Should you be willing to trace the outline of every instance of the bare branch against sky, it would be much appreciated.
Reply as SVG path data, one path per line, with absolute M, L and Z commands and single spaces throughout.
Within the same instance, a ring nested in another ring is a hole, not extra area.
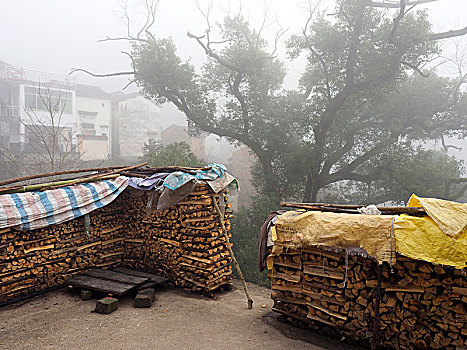
M 0 38 L 3 48 L 0 59 L 11 64 L 37 70 L 65 74 L 69 73 L 72 67 L 83 67 L 94 72 L 111 72 L 128 71 L 130 64 L 127 58 L 119 53 L 128 49 L 128 44 L 122 41 L 97 42 L 108 37 L 126 37 L 127 33 L 121 1 L 109 0 L 65 0 L 2 0 L 0 15 Z M 178 47 L 186 48 L 179 54 L 192 57 L 194 63 L 200 62 L 203 57 L 195 42 L 186 36 L 187 31 L 200 34 L 205 29 L 206 19 L 198 10 L 196 0 L 179 0 L 175 1 L 161 0 L 158 6 L 158 16 L 152 29 L 160 36 L 173 36 Z M 259 29 L 264 20 L 263 10 L 266 5 L 273 17 L 276 13 L 282 26 L 289 33 L 298 32 L 306 20 L 303 8 L 305 1 L 254 0 L 256 1 L 243 1 L 241 11 L 248 14 L 249 19 Z M 417 5 L 418 8 L 428 7 L 437 32 L 462 29 L 466 26 L 467 0 L 438 0 L 425 5 Z M 97 80 L 83 74 L 79 76 L 84 82 L 98 84 L 108 90 L 121 90 L 129 80 L 124 77 Z M 239 1 L 222 2 L 222 6 L 211 6 L 212 26 L 228 11 L 232 13 L 239 11 Z M 209 8 L 210 0 L 200 0 L 198 5 L 204 9 Z M 292 66 L 288 73 L 293 75 L 296 69 Z M 323 2 L 322 8 L 326 8 L 328 0 Z M 128 6 L 132 5 L 132 1 L 128 1 Z

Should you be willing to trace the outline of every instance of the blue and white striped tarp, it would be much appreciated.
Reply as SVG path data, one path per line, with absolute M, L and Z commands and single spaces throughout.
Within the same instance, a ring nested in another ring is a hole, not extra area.
M 0 195 L 0 229 L 10 227 L 20 230 L 32 230 L 47 226 L 64 222 L 79 217 L 104 206 L 110 203 L 117 198 L 128 185 L 128 177 L 121 176 L 115 179 L 82 184 L 51 190 L 8 194 Z

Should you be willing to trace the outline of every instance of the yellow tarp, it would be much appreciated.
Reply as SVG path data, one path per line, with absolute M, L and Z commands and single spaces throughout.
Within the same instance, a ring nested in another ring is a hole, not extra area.
M 407 205 L 409 207 L 422 207 L 444 233 L 452 237 L 456 237 L 466 230 L 467 226 L 467 204 L 432 198 L 420 198 L 416 195 L 412 195 Z
M 396 240 L 396 249 L 399 253 L 412 258 L 424 260 L 434 263 L 453 266 L 457 268 L 462 268 L 466 267 L 467 257 L 467 204 L 456 203 L 438 199 L 426 198 L 420 198 L 414 195 L 408 201 L 408 206 L 417 207 L 423 207 L 430 217 L 418 217 L 406 215 L 401 215 L 394 225 L 394 232 Z
M 279 216 L 275 226 L 275 232 L 273 236 L 274 246 L 273 255 L 278 254 L 285 248 L 303 248 L 315 246 L 329 246 L 342 248 L 359 247 L 363 248 L 380 263 L 384 261 L 395 263 L 395 242 L 392 234 L 394 217 L 383 215 L 361 215 L 325 212 L 314 211 L 304 212 L 290 211 Z

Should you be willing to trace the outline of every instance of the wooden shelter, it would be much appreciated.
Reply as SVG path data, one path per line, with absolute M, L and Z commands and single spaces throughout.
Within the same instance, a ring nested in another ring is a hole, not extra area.
M 64 285 L 69 278 L 86 272 L 93 268 L 106 268 L 128 267 L 168 277 L 174 285 L 190 288 L 195 291 L 211 293 L 230 285 L 232 277 L 231 259 L 221 225 L 221 219 L 216 210 L 214 202 L 223 209 L 222 219 L 228 231 L 232 214 L 226 188 L 214 192 L 208 181 L 200 180 L 192 181 L 189 190 L 177 199 L 176 204 L 161 210 L 152 207 L 154 192 L 125 187 L 111 203 L 96 208 L 88 213 L 69 220 L 34 229 L 24 229 L 24 227 L 40 220 L 33 221 L 31 211 L 25 203 L 36 195 L 51 199 L 51 191 L 59 189 L 79 193 L 78 184 L 83 184 L 92 189 L 92 184 L 99 185 L 103 179 L 122 179 L 122 175 L 145 179 L 160 172 L 172 173 L 176 171 L 194 175 L 201 169 L 172 167 L 167 168 L 136 167 L 120 169 L 86 169 L 87 175 L 76 177 L 77 170 L 58 174 L 64 176 L 74 172 L 72 179 L 55 179 L 44 184 L 23 185 L 11 185 L 12 181 L 0 182 L 0 194 L 16 196 L 17 192 L 25 192 L 30 196 L 22 198 L 21 208 L 30 217 L 30 222 L 22 222 L 21 226 L 0 228 L 0 303 L 12 300 L 21 296 Z M 19 180 L 36 181 L 44 176 L 38 175 Z M 4 217 L 3 225 L 12 218 Z M 53 216 L 46 216 L 43 220 L 52 220 Z M 28 202 L 32 207 L 38 203 Z
M 394 238 L 394 222 L 388 215 L 364 215 L 357 211 L 358 207 L 317 204 L 282 203 L 283 205 L 302 209 L 277 216 L 263 227 L 269 227 L 269 238 L 275 245 L 269 244 L 267 260 L 268 276 L 271 281 L 271 295 L 274 302 L 273 310 L 282 314 L 284 319 L 298 326 L 307 328 L 329 335 L 334 335 L 346 341 L 375 348 L 402 349 L 464 349 L 467 345 L 467 281 L 465 268 L 443 265 L 402 255 L 396 250 L 397 242 Z M 411 214 L 422 220 L 430 220 L 423 208 L 379 208 L 387 214 Z M 371 235 L 379 239 L 388 240 L 388 252 L 376 251 L 376 258 L 367 252 L 379 244 Z M 380 228 L 375 231 L 369 226 L 365 229 L 366 223 L 380 221 L 389 226 L 389 230 Z M 351 235 L 343 237 L 351 228 L 344 225 L 349 219 L 354 230 Z M 259 248 L 264 250 L 266 237 L 263 233 Z M 463 241 L 464 232 L 457 239 Z M 328 239 L 334 244 L 324 244 Z M 264 254 L 259 254 L 260 260 L 264 258 Z M 412 237 L 418 233 L 412 230 Z M 449 238 L 453 244 L 455 239 Z

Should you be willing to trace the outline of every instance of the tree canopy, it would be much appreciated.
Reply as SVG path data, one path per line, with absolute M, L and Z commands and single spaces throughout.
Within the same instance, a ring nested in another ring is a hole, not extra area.
M 142 160 L 147 161 L 150 166 L 157 167 L 173 166 L 192 167 L 201 167 L 206 165 L 204 160 L 200 159 L 195 156 L 186 142 L 177 142 L 163 146 L 158 141 L 151 137 L 143 147 L 143 155 Z
M 150 26 L 143 27 L 146 37 L 129 37 L 132 44 L 131 56 L 134 80 L 146 96 L 160 103 L 171 102 L 184 113 L 192 129 L 215 134 L 249 147 L 258 159 L 264 180 L 263 193 L 285 197 L 300 195 L 306 201 L 316 201 L 320 189 L 323 194 L 337 184 L 353 187 L 350 192 L 367 198 L 378 189 L 386 196 L 396 199 L 419 187 L 408 185 L 423 173 L 414 170 L 422 165 L 439 180 L 427 193 L 443 197 L 442 188 L 451 177 L 459 178 L 463 171 L 462 165 L 444 154 L 424 150 L 419 147 L 424 140 L 441 140 L 444 145 L 444 136 L 465 137 L 467 96 L 462 87 L 467 77 L 461 73 L 457 79 L 438 76 L 434 70 L 428 71 L 429 63 L 441 54 L 439 40 L 466 34 L 467 28 L 434 34 L 426 11 L 418 11 L 414 3 L 403 1 L 399 4 L 362 0 L 335 0 L 335 11 L 330 15 L 310 6 L 309 16 L 301 32 L 290 36 L 285 42 L 289 60 L 305 57 L 306 64 L 296 89 L 285 89 L 286 63 L 276 55 L 284 32 L 279 29 L 272 46 L 265 40 L 263 28 L 253 29 L 242 14 L 228 15 L 218 27 L 212 27 L 207 16 L 207 29 L 203 35 L 188 34 L 206 54 L 206 62 L 199 70 L 189 61 L 182 61 L 171 38 L 159 38 L 150 32 Z M 448 166 L 442 176 L 438 178 L 437 165 L 441 160 Z M 416 178 L 408 181 L 410 174 Z

